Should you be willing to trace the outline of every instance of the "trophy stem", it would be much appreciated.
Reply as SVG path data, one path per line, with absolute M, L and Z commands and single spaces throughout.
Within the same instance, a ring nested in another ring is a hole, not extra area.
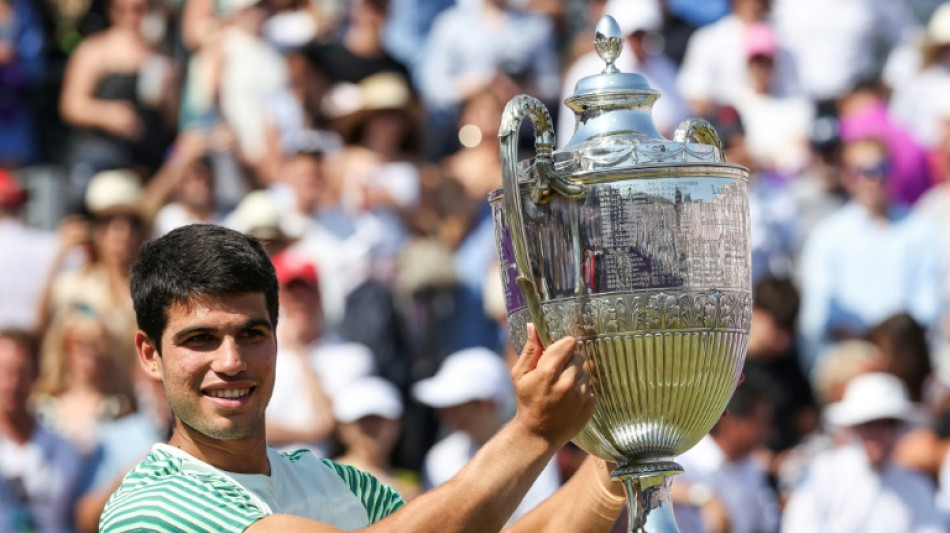
M 627 507 L 629 522 L 629 533 L 680 533 L 674 518 L 671 494 L 672 476 L 682 473 L 682 468 L 674 462 L 644 464 L 632 464 L 621 466 L 610 475 L 615 478 L 620 478 L 624 485 L 627 498 Z

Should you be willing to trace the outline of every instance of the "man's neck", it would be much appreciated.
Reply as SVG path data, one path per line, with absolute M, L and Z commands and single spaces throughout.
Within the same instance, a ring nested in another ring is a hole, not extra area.
M 270 466 L 267 458 L 265 433 L 263 427 L 253 435 L 240 439 L 226 440 L 213 438 L 202 434 L 176 420 L 174 432 L 168 444 L 179 449 L 200 460 L 219 469 L 230 472 L 245 474 L 259 474 L 270 475 Z

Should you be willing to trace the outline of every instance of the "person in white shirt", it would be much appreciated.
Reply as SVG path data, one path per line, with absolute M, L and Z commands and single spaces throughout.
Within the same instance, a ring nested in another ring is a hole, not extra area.
M 749 378 L 737 388 L 727 408 L 727 413 L 700 443 L 680 456 L 677 461 L 684 469 L 684 473 L 674 479 L 674 513 L 682 533 L 701 533 L 720 530 L 721 525 L 714 522 L 715 514 L 710 514 L 706 504 L 712 496 L 720 501 L 731 533 L 769 533 L 778 531 L 779 509 L 776 493 L 768 486 L 766 467 L 753 453 L 764 446 L 771 424 L 773 407 L 765 391 L 766 384 Z
M 889 109 L 895 119 L 913 134 L 918 143 L 927 147 L 933 147 L 939 144 L 943 132 L 941 122 L 950 116 L 950 105 L 947 98 L 950 93 L 950 2 L 944 2 L 934 12 L 928 24 L 923 49 L 923 69 L 896 88 Z
M 812 533 L 816 531 L 833 531 L 837 533 L 926 533 L 944 531 L 935 508 L 935 496 L 933 482 L 920 473 L 908 470 L 892 461 L 892 452 L 902 424 L 918 418 L 916 407 L 909 401 L 905 388 L 898 378 L 890 374 L 873 372 L 857 376 L 849 382 L 842 400 L 827 407 L 827 420 L 833 425 L 847 430 L 852 439 L 849 443 L 829 450 L 817 456 L 809 466 L 801 484 L 793 489 L 785 509 L 782 524 L 782 533 Z
M 12 175 L 0 168 L 0 248 L 4 257 L 0 264 L 0 314 L 0 328 L 12 328 L 32 329 L 37 326 L 36 319 L 45 281 L 53 267 L 59 246 L 55 235 L 28 226 L 21 215 L 28 198 L 27 192 Z
M 843 95 L 860 81 L 870 79 L 878 74 L 881 66 L 878 57 L 879 50 L 891 50 L 907 36 L 908 18 L 903 10 L 904 2 L 889 0 L 774 0 L 772 19 L 780 41 L 791 56 L 800 88 L 807 95 L 816 100 L 831 100 Z
M 715 104 L 735 105 L 738 97 L 750 86 L 745 41 L 745 34 L 754 24 L 766 22 L 770 2 L 766 0 L 733 0 L 733 12 L 713 24 L 699 29 L 690 37 L 677 81 L 679 92 L 689 103 L 695 113 L 704 114 Z M 784 48 L 776 50 L 772 89 L 775 95 L 784 96 L 796 93 L 798 84 L 791 60 Z
M 467 464 L 481 447 L 500 429 L 513 413 L 514 392 L 507 377 L 508 370 L 501 356 L 485 348 L 477 347 L 462 350 L 449 355 L 434 376 L 415 383 L 412 392 L 416 399 L 424 404 L 437 409 L 444 424 L 451 428 L 452 432 L 434 445 L 425 456 L 423 468 L 423 484 L 426 489 L 437 487 L 447 482 Z M 559 489 L 560 481 L 554 460 L 548 463 L 513 514 L 508 523 L 514 522 Z
M 921 324 L 927 326 L 934 324 L 941 311 L 940 290 L 943 274 L 937 235 L 931 222 L 894 204 L 888 197 L 886 185 L 891 173 L 887 147 L 879 139 L 865 138 L 846 143 L 844 147 L 842 181 L 851 196 L 850 202 L 815 226 L 805 242 L 800 265 L 802 300 L 801 329 L 803 364 L 810 374 L 832 341 L 864 335 L 870 327 L 899 312 L 908 312 Z
M 280 315 L 281 321 L 276 332 L 280 341 L 276 366 L 276 387 L 266 411 L 268 444 L 282 450 L 308 449 L 320 457 L 326 457 L 331 451 L 330 435 L 335 427 L 331 401 L 355 379 L 375 373 L 375 362 L 369 349 L 362 345 L 336 340 L 324 329 L 318 271 L 314 263 L 298 250 L 291 248 L 276 254 L 272 259 L 279 286 Z

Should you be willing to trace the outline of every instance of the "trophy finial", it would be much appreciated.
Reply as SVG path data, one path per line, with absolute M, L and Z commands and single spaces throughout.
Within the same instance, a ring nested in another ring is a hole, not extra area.
M 614 65 L 615 60 L 619 57 L 622 45 L 622 33 L 619 26 L 614 18 L 609 15 L 604 15 L 599 21 L 595 29 L 595 48 L 599 57 L 607 64 L 602 74 L 609 74 L 618 73 L 619 69 Z

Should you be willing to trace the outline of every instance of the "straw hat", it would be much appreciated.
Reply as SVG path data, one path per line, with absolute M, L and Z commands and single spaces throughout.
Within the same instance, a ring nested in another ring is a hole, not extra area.
M 934 45 L 941 46 L 950 44 L 950 2 L 943 2 L 933 13 L 927 27 L 927 38 L 930 43 Z
M 322 103 L 324 114 L 331 119 L 333 128 L 346 139 L 350 139 L 355 130 L 374 114 L 383 111 L 398 111 L 404 113 L 411 121 L 416 115 L 416 103 L 409 84 L 404 75 L 394 72 L 382 72 L 367 77 L 358 83 L 337 83 L 326 95 Z
M 98 217 L 114 213 L 133 213 L 141 215 L 143 206 L 144 192 L 139 176 L 133 171 L 128 169 L 117 169 L 104 171 L 97 173 L 88 184 L 85 195 L 85 206 L 91 215 Z

